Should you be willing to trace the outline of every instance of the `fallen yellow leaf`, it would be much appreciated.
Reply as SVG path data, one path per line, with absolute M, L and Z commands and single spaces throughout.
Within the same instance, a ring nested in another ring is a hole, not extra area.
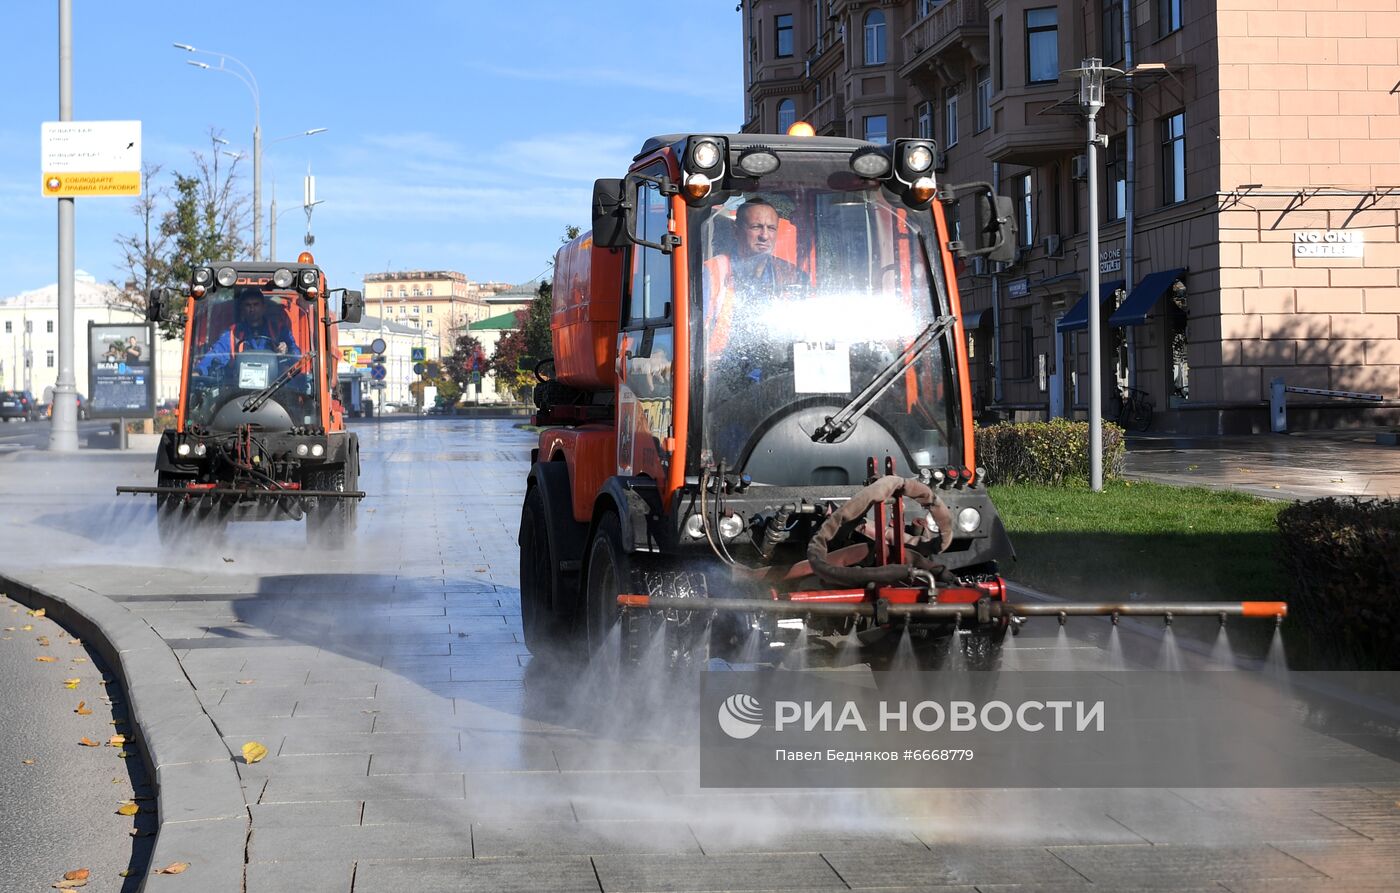
M 87 885 L 87 879 L 64 880 L 51 885 L 53 889 L 66 890 L 84 887 Z
M 255 683 L 255 680 L 251 679 L 245 680 L 238 680 L 236 684 L 243 685 L 250 685 Z
M 122 746 L 126 740 L 125 736 L 121 734 L 113 734 L 107 743 L 107 746 L 116 747 Z
M 156 874 L 180 874 L 190 867 L 190 863 L 184 862 L 175 862 L 156 870 Z
M 134 816 L 139 812 L 139 808 L 137 804 L 129 802 L 120 806 L 116 811 L 117 815 L 128 816 Z
M 267 756 L 269 750 L 263 745 L 254 741 L 246 742 L 242 747 L 242 751 L 246 763 L 250 764 L 258 762 Z
M 32 624 L 27 624 L 19 628 L 22 631 L 32 631 L 33 629 Z
M 100 745 L 96 742 L 86 737 L 81 737 L 78 743 L 82 746 L 89 747 L 99 747 Z
M 36 760 L 34 759 L 26 759 L 22 760 L 22 765 L 31 765 L 35 764 Z
M 83 880 L 88 878 L 90 874 L 90 870 L 86 868 L 82 868 L 66 872 L 63 876 L 63 880 Z
M 31 610 L 27 612 L 30 616 L 39 617 L 44 617 L 46 614 L 46 609 L 40 608 L 41 609 Z
M 73 645 L 81 645 L 82 641 L 76 638 L 69 640 L 68 644 Z
M 88 662 L 86 658 L 79 657 L 71 659 L 71 662 L 79 664 Z
M 84 716 L 92 714 L 92 709 L 85 707 L 85 701 L 80 701 L 74 711 L 76 714 Z
M 37 637 L 38 643 L 43 647 L 50 647 L 50 641 L 47 636 L 42 636 Z
M 5 627 L 4 626 L 3 631 L 10 632 L 17 631 L 15 627 Z
M 42 655 L 35 658 L 36 661 L 41 662 L 54 662 L 55 658 L 51 656 L 46 655 Z
M 74 689 L 79 685 L 81 680 L 77 676 L 64 681 L 65 688 Z

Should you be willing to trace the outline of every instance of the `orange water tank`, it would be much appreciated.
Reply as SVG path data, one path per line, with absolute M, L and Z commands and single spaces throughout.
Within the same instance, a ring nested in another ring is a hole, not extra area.
M 615 355 L 623 286 L 623 250 L 595 247 L 590 231 L 564 245 L 556 255 L 553 285 L 553 307 L 551 323 L 556 379 L 573 387 L 588 390 L 612 389 L 616 384 Z

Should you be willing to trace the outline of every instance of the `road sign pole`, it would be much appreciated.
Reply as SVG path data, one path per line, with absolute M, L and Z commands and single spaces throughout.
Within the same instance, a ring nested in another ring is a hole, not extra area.
M 57 198 L 58 240 L 58 373 L 52 401 L 52 419 L 49 448 L 53 452 L 76 452 L 78 448 L 74 348 L 74 328 L 75 306 L 74 269 L 75 200 L 71 197 Z M 72 121 L 72 0 L 59 0 L 59 121 Z

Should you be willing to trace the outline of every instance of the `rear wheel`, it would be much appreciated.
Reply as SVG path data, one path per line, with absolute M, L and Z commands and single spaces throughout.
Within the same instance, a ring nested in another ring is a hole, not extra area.
M 313 547 L 336 549 L 344 548 L 357 525 L 357 499 L 341 497 L 318 497 L 314 506 L 306 512 L 307 542 Z M 331 467 L 312 472 L 304 478 L 307 489 L 340 492 L 357 490 L 358 476 L 353 461 L 345 466 Z
M 543 501 L 537 488 L 531 488 L 523 505 L 519 536 L 520 602 L 524 643 L 534 656 L 566 650 L 570 644 L 570 618 L 551 606 L 564 604 L 560 591 L 563 584 L 549 536 Z
M 590 657 L 594 657 L 605 644 L 622 615 L 616 597 L 623 593 L 624 581 L 630 581 L 630 568 L 621 543 L 621 524 L 616 514 L 609 512 L 601 518 L 590 546 L 585 583 L 585 630 L 587 647 Z

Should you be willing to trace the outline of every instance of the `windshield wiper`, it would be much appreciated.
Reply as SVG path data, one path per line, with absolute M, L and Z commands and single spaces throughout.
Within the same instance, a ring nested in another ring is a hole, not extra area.
M 252 396 L 242 404 L 242 410 L 246 413 L 255 412 L 271 398 L 275 392 L 286 384 L 299 372 L 307 359 L 304 354 L 276 379 L 263 389 Z
M 950 315 L 940 317 L 923 330 L 919 336 L 892 361 L 877 373 L 870 383 L 841 408 L 835 415 L 827 417 L 825 422 L 810 435 L 812 442 L 835 443 L 845 439 L 851 432 L 859 420 L 873 405 L 878 398 L 908 369 L 914 364 L 925 350 L 954 324 L 956 318 Z

